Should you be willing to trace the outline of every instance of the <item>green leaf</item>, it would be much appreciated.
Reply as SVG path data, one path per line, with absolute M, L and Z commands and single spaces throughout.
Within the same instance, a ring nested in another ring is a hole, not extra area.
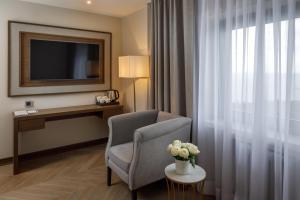
M 191 165 L 192 163 L 193 168 L 195 168 L 195 157 L 192 157 L 190 160 Z

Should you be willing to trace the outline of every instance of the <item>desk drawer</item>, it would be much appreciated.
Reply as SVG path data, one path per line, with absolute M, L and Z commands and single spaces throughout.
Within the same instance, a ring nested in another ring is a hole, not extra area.
M 23 120 L 19 121 L 19 131 L 28 131 L 33 130 L 44 129 L 45 127 L 45 120 L 43 119 L 31 119 L 27 120 Z
M 106 120 L 110 117 L 116 115 L 122 114 L 123 112 L 123 108 L 119 108 L 121 109 L 107 110 L 103 111 L 103 119 L 107 119 Z

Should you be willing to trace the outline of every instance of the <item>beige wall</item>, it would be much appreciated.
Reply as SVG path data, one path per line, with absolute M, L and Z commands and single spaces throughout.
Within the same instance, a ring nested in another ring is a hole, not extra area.
M 147 25 L 147 7 L 137 12 L 122 19 L 122 49 L 123 49 L 122 53 L 124 56 L 129 55 L 149 55 L 148 48 Z M 136 81 L 136 103 L 137 111 L 143 110 L 147 110 L 148 98 L 148 79 L 140 79 Z M 127 79 L 122 79 L 122 90 L 123 102 L 126 111 L 133 111 L 133 88 L 132 81 Z
M 90 104 L 94 103 L 94 97 L 97 93 L 74 94 L 64 95 L 54 95 L 29 97 L 7 98 L 7 72 L 8 68 L 7 63 L 7 20 L 14 20 L 37 23 L 79 28 L 112 32 L 112 70 L 113 88 L 120 89 L 121 82 L 118 78 L 117 67 L 118 63 L 117 59 L 121 52 L 121 19 L 117 18 L 64 9 L 33 4 L 12 0 L 1 0 L 0 3 L 0 159 L 11 156 L 12 152 L 13 124 L 12 111 L 23 108 L 25 100 L 34 100 L 36 108 L 46 108 L 79 105 Z M 20 134 L 21 142 L 21 149 L 22 153 L 29 152 L 70 144 L 101 138 L 107 136 L 107 132 L 106 123 L 95 117 L 66 120 L 46 123 L 46 129 L 37 131 L 28 132 Z

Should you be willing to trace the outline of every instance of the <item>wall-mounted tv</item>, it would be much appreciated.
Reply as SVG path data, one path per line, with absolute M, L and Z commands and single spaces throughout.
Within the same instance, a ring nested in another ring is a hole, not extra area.
M 52 35 L 26 32 L 21 32 L 21 55 L 22 59 L 21 70 L 21 86 L 25 87 L 38 86 L 62 85 L 83 84 L 104 83 L 104 40 L 80 38 L 76 37 Z

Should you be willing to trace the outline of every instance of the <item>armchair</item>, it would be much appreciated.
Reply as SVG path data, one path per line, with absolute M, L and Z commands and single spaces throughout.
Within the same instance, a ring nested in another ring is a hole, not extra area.
M 107 167 L 107 183 L 109 187 L 111 184 L 111 169 L 126 183 L 127 183 L 132 193 L 132 199 L 137 200 L 137 189 L 138 189 L 146 185 L 164 178 L 164 167 L 175 161 L 166 151 L 167 145 L 176 139 L 188 142 L 190 139 L 191 119 L 168 113 L 153 110 L 149 111 L 146 111 L 124 114 L 112 117 L 108 119 L 109 131 L 109 137 L 105 155 L 105 159 Z

